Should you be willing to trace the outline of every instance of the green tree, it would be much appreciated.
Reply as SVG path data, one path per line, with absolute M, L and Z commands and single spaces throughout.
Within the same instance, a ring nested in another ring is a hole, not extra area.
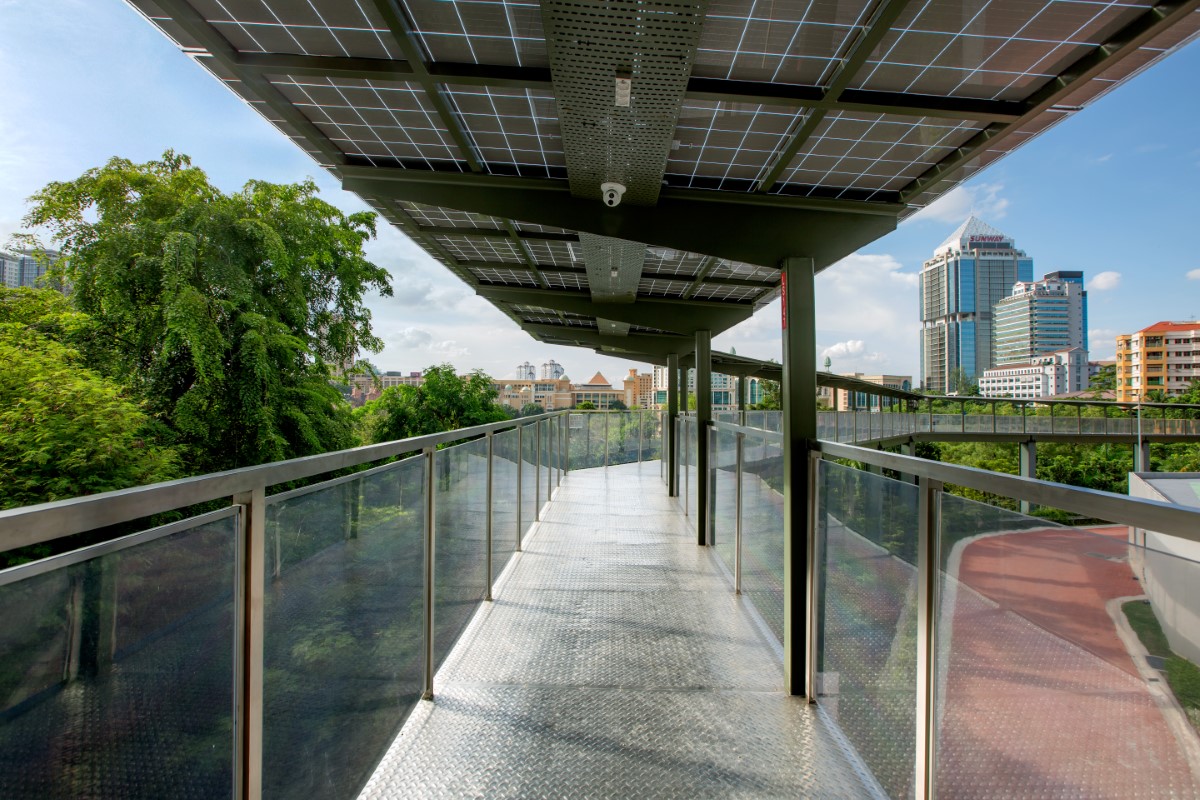
M 760 382 L 760 401 L 755 408 L 762 410 L 781 410 L 781 387 L 779 382 L 771 380 L 762 379 Z
M 176 452 L 155 442 L 155 423 L 118 385 L 82 365 L 82 357 L 69 341 L 87 335 L 91 320 L 71 310 L 65 298 L 53 290 L 0 289 L 0 484 L 6 488 L 0 498 L 0 508 L 21 506 L 150 483 L 175 477 L 178 471 Z
M 576 407 L 577 410 L 595 410 L 596 408 L 595 404 L 590 401 L 583 401 L 578 403 Z
M 531 402 L 523 405 L 518 416 L 525 417 L 538 415 L 546 413 L 543 406 L 535 402 Z
M 26 225 L 47 229 L 63 254 L 54 276 L 71 284 L 75 306 L 96 320 L 91 340 L 82 349 L 92 367 L 127 385 L 146 410 L 169 426 L 190 470 L 208 471 L 271 461 L 347 447 L 354 443 L 349 409 L 330 380 L 341 365 L 353 363 L 360 349 L 378 351 L 382 343 L 372 334 L 363 296 L 369 291 L 391 294 L 387 272 L 364 258 L 363 244 L 374 236 L 374 214 L 345 215 L 319 198 L 312 180 L 287 186 L 252 180 L 236 193 L 222 194 L 187 157 L 168 151 L 161 160 L 138 164 L 117 157 L 71 181 L 51 183 L 33 197 Z
M 1092 375 L 1089 381 L 1088 389 L 1098 392 L 1108 390 L 1112 390 L 1116 388 L 1116 368 L 1115 363 L 1101 367 L 1096 374 Z
M 978 383 L 959 366 L 951 373 L 950 380 L 950 385 L 953 391 L 959 396 L 979 396 Z
M 490 377 L 477 370 L 465 376 L 458 376 L 451 364 L 430 366 L 425 372 L 421 386 L 396 386 L 385 390 L 379 398 L 366 404 L 356 412 L 365 439 L 375 442 L 390 441 L 505 420 L 511 417 L 506 409 L 497 403 L 498 394 Z
M 628 407 L 624 403 L 624 402 L 618 399 L 610 399 L 607 410 L 618 411 L 628 410 Z

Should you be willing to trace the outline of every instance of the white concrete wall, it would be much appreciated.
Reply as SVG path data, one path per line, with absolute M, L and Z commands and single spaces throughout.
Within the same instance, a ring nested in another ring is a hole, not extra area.
M 1131 563 L 1141 579 L 1145 593 L 1148 597 L 1173 651 L 1200 665 L 1200 543 L 1186 541 L 1142 529 L 1131 529 L 1132 544 L 1145 546 L 1131 551 Z M 1135 473 L 1129 473 L 1129 495 L 1166 502 L 1164 497 Z

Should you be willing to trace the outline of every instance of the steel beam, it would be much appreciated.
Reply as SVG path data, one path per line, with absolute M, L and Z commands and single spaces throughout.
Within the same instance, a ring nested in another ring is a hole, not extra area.
M 855 110 L 897 116 L 912 116 L 999 122 L 1013 121 L 1027 110 L 1024 104 L 1014 101 L 1001 101 L 866 90 L 847 89 L 836 99 L 829 99 L 823 87 L 698 77 L 692 76 L 687 81 L 686 99 L 705 102 L 751 103 L 782 108 L 818 108 L 828 110 Z M 272 53 L 238 53 L 235 63 L 240 67 L 262 74 L 275 74 L 288 76 L 413 81 L 416 73 L 409 61 L 400 60 Z M 426 62 L 424 66 L 430 78 L 441 84 L 461 85 L 532 91 L 548 95 L 554 92 L 550 70 L 546 68 L 451 62 Z
M 744 304 L 673 300 L 669 298 L 639 299 L 633 303 L 603 303 L 592 300 L 589 294 L 577 291 L 526 289 L 511 287 L 479 286 L 476 291 L 479 295 L 493 301 L 540 307 L 579 315 L 591 318 L 600 318 L 658 329 L 689 336 L 702 329 L 710 329 L 715 333 L 724 330 L 749 318 L 754 310 L 752 306 Z M 563 335 L 587 331 L 564 328 Z
M 572 233 L 563 233 L 520 231 L 510 231 L 508 227 L 513 226 L 513 221 L 505 218 L 505 228 L 479 228 L 444 226 L 420 226 L 416 229 L 421 233 L 433 236 L 461 236 L 473 238 L 490 238 L 503 239 L 514 237 L 535 241 L 579 242 L 579 235 Z
M 774 265 L 793 252 L 810 252 L 820 270 L 891 231 L 906 206 L 894 203 L 812 199 L 750 193 L 740 194 L 695 190 L 663 189 L 655 207 L 635 207 L 626 203 L 611 209 L 594 200 L 572 197 L 566 181 L 348 165 L 342 168 L 343 188 L 366 196 L 438 206 L 623 239 L 759 265 Z
M 783 412 L 784 556 L 784 651 L 785 691 L 791 694 L 805 694 L 805 656 L 811 610 L 808 604 L 809 571 L 813 566 L 809 561 L 810 542 L 816 533 L 810 528 L 813 517 L 810 473 L 812 466 L 809 454 L 816 442 L 816 359 L 814 286 L 815 268 L 813 259 L 792 257 L 782 263 L 783 285 L 783 379 L 781 387 Z

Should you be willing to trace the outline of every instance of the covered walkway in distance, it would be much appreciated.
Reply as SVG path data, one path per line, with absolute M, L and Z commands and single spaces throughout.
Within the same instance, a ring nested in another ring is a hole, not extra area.
M 699 548 L 676 502 L 664 494 L 657 461 L 570 472 L 520 555 L 499 580 L 494 602 L 482 607 L 437 676 L 435 701 L 419 704 L 360 797 L 367 799 L 463 797 L 512 798 L 541 797 L 779 797 L 864 798 L 881 796 L 839 734 L 816 707 L 785 693 L 779 648 L 733 589 L 712 548 Z

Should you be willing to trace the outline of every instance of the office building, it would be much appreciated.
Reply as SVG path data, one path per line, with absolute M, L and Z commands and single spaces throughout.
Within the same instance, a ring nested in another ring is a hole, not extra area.
M 996 367 L 1031 363 L 1036 356 L 1077 348 L 1087 351 L 1086 322 L 1086 292 L 1083 285 L 1083 273 L 1078 271 L 1049 273 L 1038 281 L 1015 283 L 1009 296 L 1002 299 L 994 307 L 993 363 Z
M 1183 394 L 1193 381 L 1200 379 L 1200 321 L 1178 322 L 1162 321 L 1132 334 L 1117 336 L 1116 369 L 1117 402 L 1134 402 L 1145 399 L 1149 391 L 1158 391 L 1167 396 Z
M 0 279 L 7 288 L 31 288 L 39 286 L 49 267 L 58 259 L 59 255 L 57 251 L 45 250 L 47 251 L 22 251 L 16 252 L 0 251 Z
M 1012 238 L 972 215 L 936 249 L 932 258 L 925 262 L 919 277 L 919 300 L 921 324 L 921 385 L 928 390 L 941 394 L 953 388 L 955 373 L 961 369 L 971 380 L 993 365 L 993 307 L 1010 293 L 1014 282 L 1032 282 L 1033 260 L 1016 247 Z
M 1008 397 L 1018 399 L 1031 399 L 1057 396 L 1081 391 L 1087 387 L 1089 378 L 1089 369 L 1086 350 L 1075 347 L 1053 353 L 1037 355 L 1027 362 L 1004 365 L 985 370 L 979 379 L 980 395 L 987 397 Z

